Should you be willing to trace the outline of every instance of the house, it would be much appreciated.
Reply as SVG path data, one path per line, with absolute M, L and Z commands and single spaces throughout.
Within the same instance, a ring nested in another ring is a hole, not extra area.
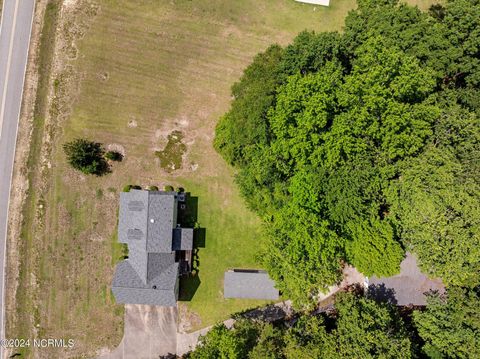
M 370 296 L 378 300 L 387 301 L 400 306 L 407 306 L 409 305 L 422 306 L 426 305 L 426 298 L 425 293 L 432 291 L 437 291 L 444 294 L 445 288 L 440 279 L 430 278 L 423 274 L 418 266 L 416 258 L 413 253 L 407 252 L 405 258 L 400 265 L 400 273 L 390 277 L 370 277 L 366 281 L 367 290 Z
M 262 270 L 257 270 L 236 269 L 225 272 L 224 277 L 224 298 L 240 298 L 257 299 L 278 300 L 279 296 L 279 291 L 275 287 L 274 280 L 270 279 L 267 272 Z
M 329 6 L 329 4 L 330 0 L 296 0 L 297 2 L 301 2 L 311 4 L 325 6 Z
M 193 228 L 181 228 L 177 221 L 179 202 L 186 200 L 179 193 L 158 191 L 132 190 L 128 192 L 122 192 L 120 196 L 120 203 L 118 233 L 118 242 L 127 244 L 129 251 L 128 258 L 117 264 L 112 283 L 112 291 L 118 303 L 145 304 L 161 306 L 175 306 L 178 298 L 180 274 L 189 270 L 193 245 Z

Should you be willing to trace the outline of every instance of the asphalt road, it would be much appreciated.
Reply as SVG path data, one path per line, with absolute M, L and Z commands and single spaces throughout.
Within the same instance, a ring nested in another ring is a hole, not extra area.
M 4 0 L 2 13 L 0 33 L 0 308 L 0 339 L 5 337 L 5 327 L 4 316 L 5 312 L 4 301 L 6 250 L 6 241 L 9 199 L 17 133 L 22 97 L 25 74 L 34 10 L 35 0 Z M 3 354 L 0 349 L 0 359 Z

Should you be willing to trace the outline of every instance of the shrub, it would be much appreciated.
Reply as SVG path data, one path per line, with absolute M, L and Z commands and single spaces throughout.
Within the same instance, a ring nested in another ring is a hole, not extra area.
M 152 191 L 159 191 L 159 188 L 157 186 L 151 185 L 153 186 L 149 186 L 148 185 L 147 190 Z
M 142 189 L 141 186 L 135 185 L 134 185 L 128 184 L 130 185 L 126 185 L 123 189 L 123 192 L 130 192 L 131 189 L 136 189 L 140 190 Z
M 73 168 L 78 170 L 85 174 L 89 174 L 102 175 L 109 172 L 109 168 L 103 156 L 104 154 L 104 150 L 102 144 L 84 139 L 77 139 L 64 144 L 63 148 L 69 163 Z
M 173 192 L 174 190 L 173 186 L 169 185 L 165 185 L 164 187 L 164 191 L 169 192 Z
M 114 151 L 109 151 L 105 153 L 105 158 L 108 160 L 120 162 L 121 160 L 122 162 L 123 156 L 120 152 Z

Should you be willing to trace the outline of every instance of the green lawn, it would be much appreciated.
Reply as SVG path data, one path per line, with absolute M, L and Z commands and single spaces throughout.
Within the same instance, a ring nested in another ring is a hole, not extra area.
M 195 327 L 204 326 L 228 317 L 232 312 L 239 311 L 248 307 L 266 303 L 261 301 L 227 299 L 223 299 L 223 273 L 229 268 L 258 268 L 255 257 L 259 249 L 260 231 L 259 220 L 247 210 L 236 192 L 226 193 L 220 190 L 225 186 L 224 179 L 213 179 L 203 182 L 186 178 L 179 181 L 192 191 L 192 195 L 198 196 L 198 221 L 201 227 L 205 229 L 205 239 L 204 248 L 199 248 L 199 274 L 200 283 L 191 301 L 181 303 L 187 303 L 189 309 L 201 317 L 202 323 L 198 322 L 193 323 Z

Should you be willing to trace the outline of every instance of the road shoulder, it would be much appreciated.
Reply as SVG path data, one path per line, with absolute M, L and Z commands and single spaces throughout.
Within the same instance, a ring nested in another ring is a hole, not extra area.
M 45 8 L 47 0 L 38 0 L 36 4 L 29 49 L 23 93 L 23 97 L 18 128 L 12 180 L 11 184 L 7 239 L 7 247 L 5 271 L 5 316 L 6 336 L 9 337 L 13 316 L 15 313 L 15 294 L 18 283 L 19 267 L 19 250 L 21 226 L 23 221 L 22 210 L 26 197 L 29 188 L 27 160 L 28 160 L 33 123 L 33 114 L 36 97 L 38 81 L 38 57 L 39 43 Z

